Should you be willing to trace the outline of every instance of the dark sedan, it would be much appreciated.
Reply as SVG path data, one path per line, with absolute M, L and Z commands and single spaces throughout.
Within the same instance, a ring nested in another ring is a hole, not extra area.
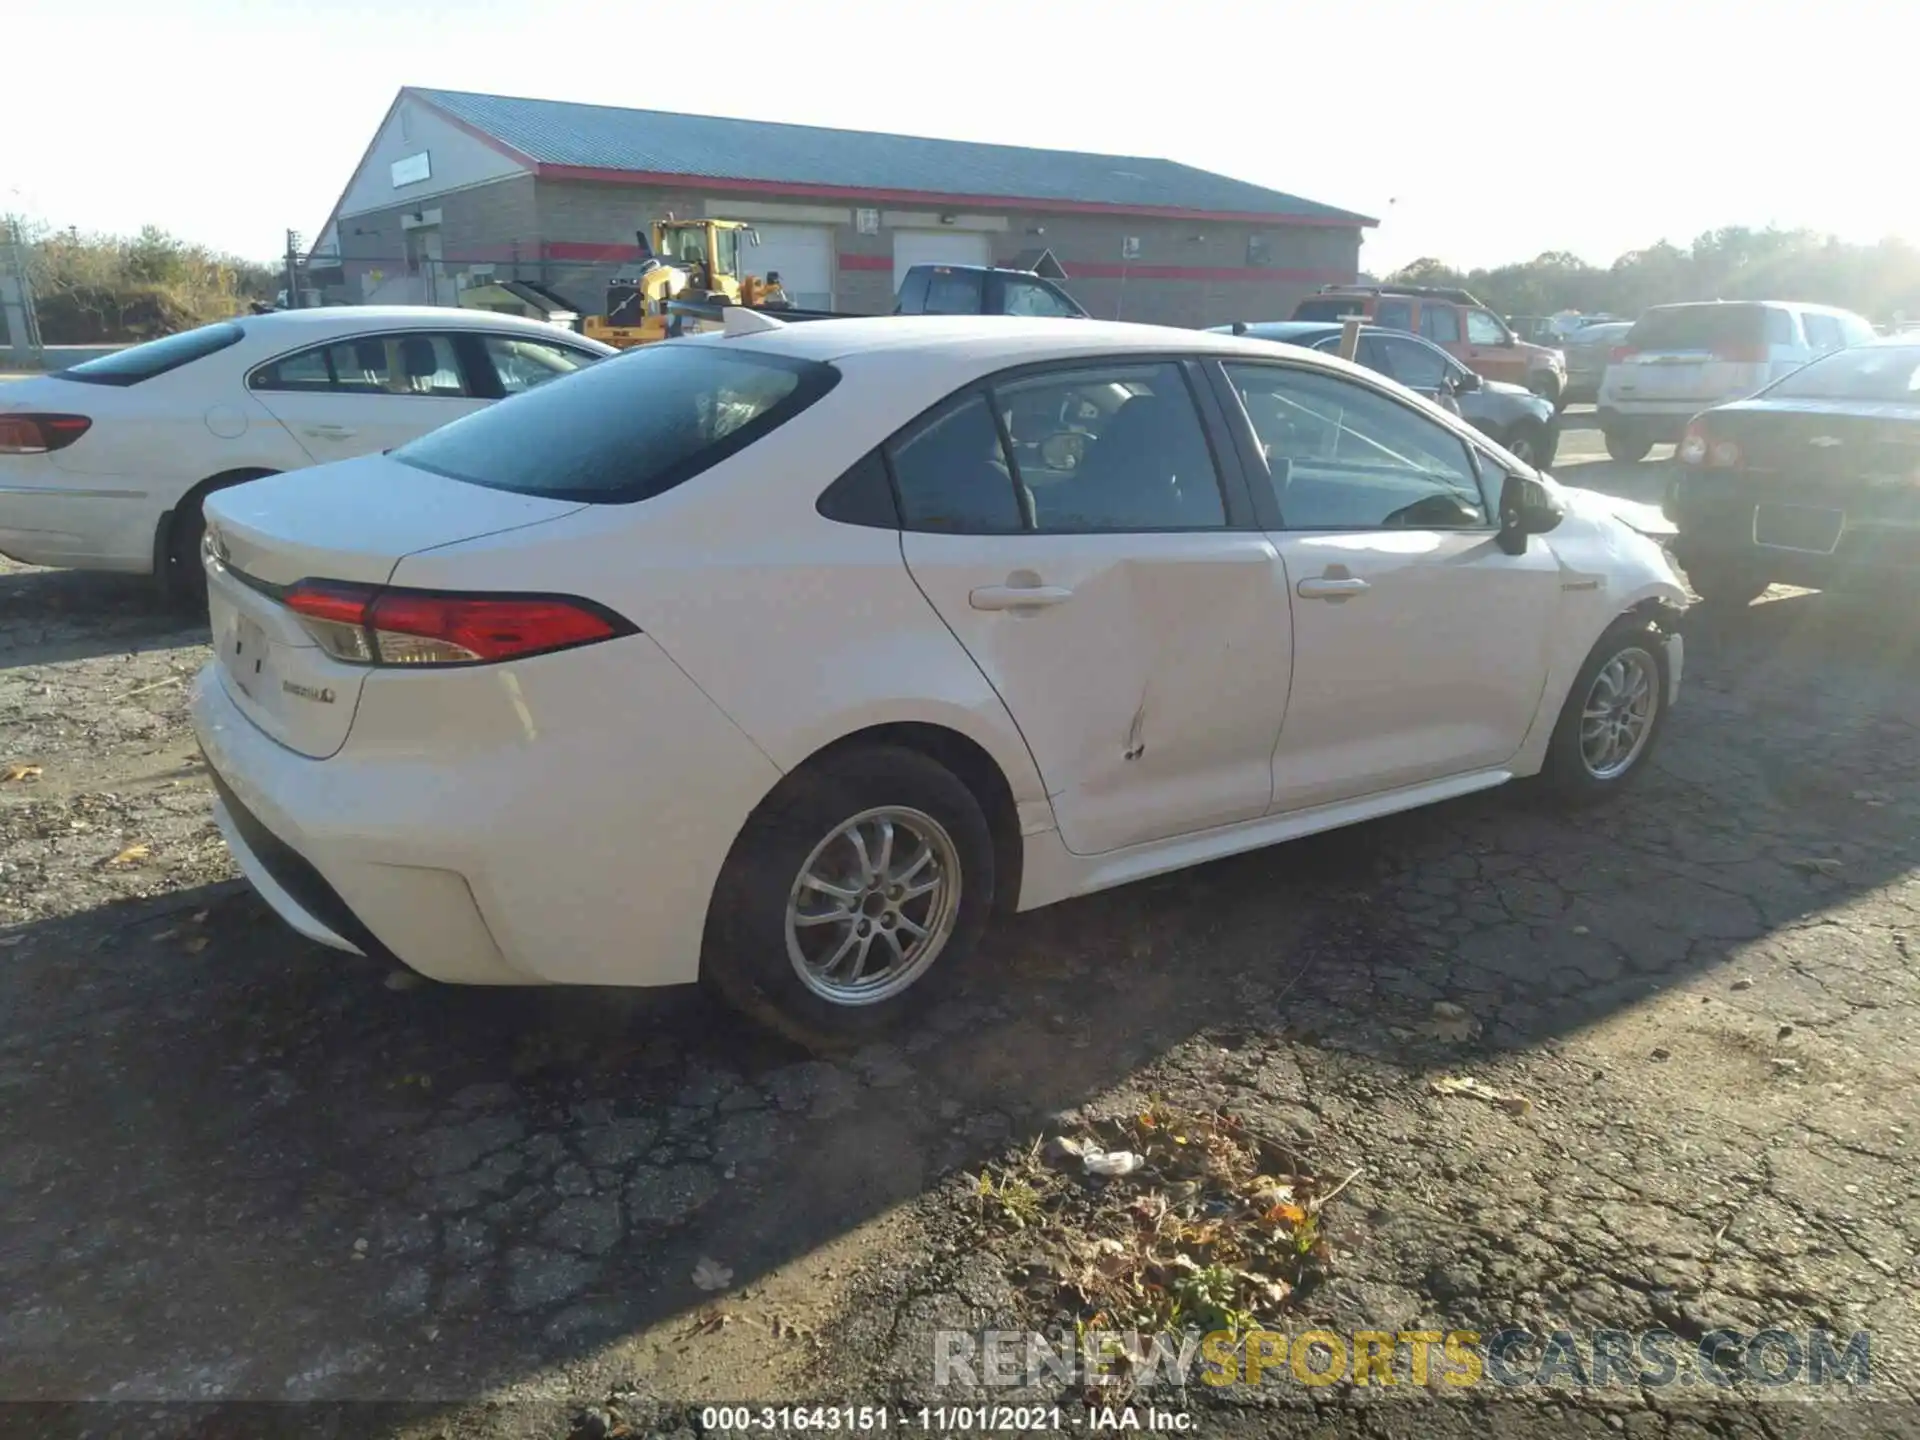
M 1701 598 L 1742 605 L 1776 582 L 1826 589 L 1884 592 L 1901 586 L 1911 592 L 1920 574 L 1920 342 L 1906 336 L 1850 348 L 1816 360 L 1748 398 L 1709 409 L 1691 421 L 1677 455 L 1681 465 L 1663 508 L 1678 531 L 1674 552 Z
M 1419 337 L 1379 326 L 1362 326 L 1356 361 L 1450 408 L 1523 462 L 1543 470 L 1553 465 L 1559 436 L 1556 406 L 1520 385 L 1485 380 L 1439 347 Z M 1219 333 L 1233 333 L 1337 354 L 1342 332 L 1341 324 L 1316 321 L 1246 322 L 1212 328 Z

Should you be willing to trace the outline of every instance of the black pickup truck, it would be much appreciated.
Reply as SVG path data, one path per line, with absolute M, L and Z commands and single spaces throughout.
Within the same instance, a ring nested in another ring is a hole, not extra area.
M 901 285 L 892 315 L 1008 315 L 1062 318 L 1088 318 L 1087 312 L 1057 284 L 1031 271 L 998 267 L 926 264 L 911 266 Z M 670 301 L 668 330 L 673 334 L 696 334 L 722 325 L 725 307 L 711 301 Z M 790 322 L 839 318 L 871 318 L 860 314 L 784 306 L 766 306 L 765 314 Z

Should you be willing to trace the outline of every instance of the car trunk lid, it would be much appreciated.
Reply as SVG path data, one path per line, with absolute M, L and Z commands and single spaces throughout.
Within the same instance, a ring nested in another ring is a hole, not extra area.
M 1714 303 L 1654 308 L 1636 322 L 1612 357 L 1620 372 L 1611 386 L 1621 399 L 1660 401 L 1716 401 L 1750 392 L 1765 382 L 1772 322 L 1770 310 L 1760 305 Z
M 331 657 L 284 600 L 290 587 L 305 579 L 384 586 L 405 555 L 551 521 L 584 508 L 582 503 L 487 489 L 375 456 L 259 480 L 214 494 L 207 499 L 209 608 L 216 662 L 225 688 L 247 718 L 278 742 L 303 755 L 326 759 L 344 745 L 368 668 Z

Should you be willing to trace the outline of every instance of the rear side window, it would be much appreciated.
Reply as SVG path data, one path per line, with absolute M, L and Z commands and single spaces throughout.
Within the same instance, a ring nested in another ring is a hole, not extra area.
M 1846 342 L 1842 334 L 1840 324 L 1834 316 L 1805 311 L 1801 316 L 1808 343 L 1813 350 L 1820 353 L 1826 353 L 1842 348 Z
M 1657 307 L 1646 312 L 1634 323 L 1626 343 L 1636 350 L 1713 350 L 1726 347 L 1748 347 L 1792 341 L 1791 322 L 1788 314 L 1759 304 L 1711 303 Z
M 244 335 L 241 325 L 231 322 L 221 322 L 136 345 L 116 353 L 83 362 L 58 373 L 62 378 L 104 385 L 129 386 L 175 369 L 236 344 Z
M 679 485 L 760 440 L 824 396 L 839 380 L 839 372 L 826 364 L 734 349 L 715 343 L 685 342 L 642 347 L 575 373 L 565 384 L 540 386 L 426 435 L 393 452 L 396 459 L 437 474 L 497 489 L 585 502 L 626 503 L 644 500 Z
M 1792 373 L 1762 393 L 1770 398 L 1853 400 L 1920 404 L 1920 347 L 1871 345 L 1853 348 L 1818 359 Z
M 281 358 L 252 372 L 247 383 L 252 390 L 272 392 L 306 392 L 458 398 L 469 394 L 461 373 L 452 337 L 442 334 L 411 333 L 361 337 L 339 341 Z
M 1297 320 L 1334 321 L 1349 315 L 1363 314 L 1366 309 L 1366 297 L 1351 296 L 1311 299 L 1301 302 L 1296 308 L 1293 318 Z

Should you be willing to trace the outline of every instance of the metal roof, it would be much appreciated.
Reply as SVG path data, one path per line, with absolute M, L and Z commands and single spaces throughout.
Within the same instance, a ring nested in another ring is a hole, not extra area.
M 543 167 L 552 166 L 844 190 L 1064 202 L 1129 210 L 1240 214 L 1371 225 L 1371 218 L 1165 159 L 1091 154 L 431 89 L 412 88 L 407 92 Z

